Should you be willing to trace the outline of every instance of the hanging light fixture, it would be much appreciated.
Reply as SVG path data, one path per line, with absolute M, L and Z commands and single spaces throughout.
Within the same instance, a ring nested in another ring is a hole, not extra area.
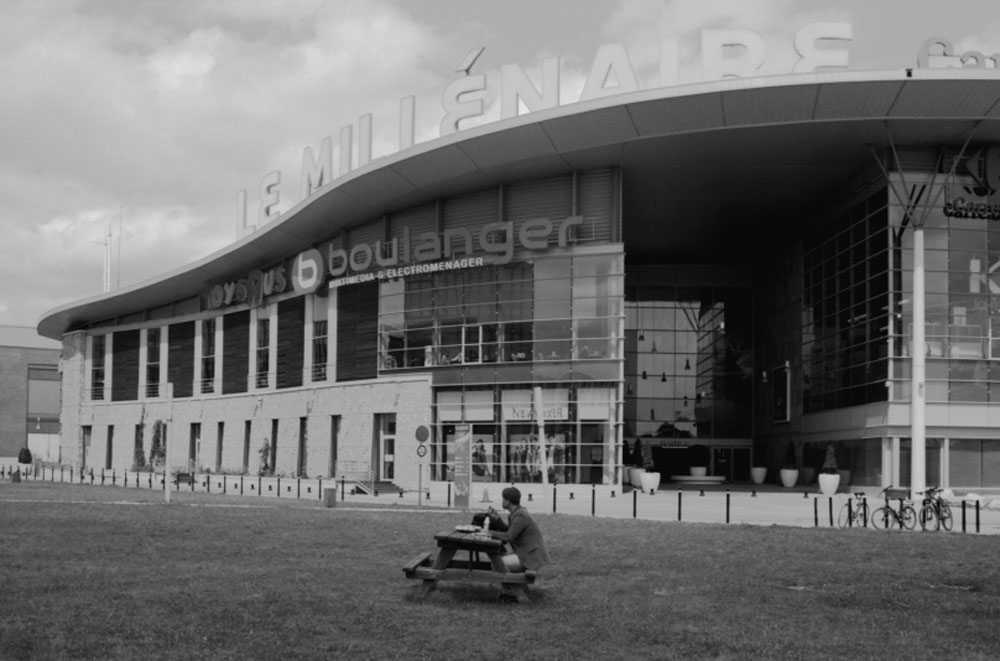
M 641 375 L 642 379 L 647 379 L 647 371 L 644 370 Z
M 639 323 L 639 328 L 638 341 L 642 342 L 646 340 L 645 339 L 642 322 L 642 317 L 641 308 L 637 306 L 637 316 Z
M 684 368 L 686 371 L 690 371 L 691 368 L 689 359 L 686 359 Z
M 665 372 L 664 372 L 661 377 L 661 382 L 666 382 L 666 379 Z

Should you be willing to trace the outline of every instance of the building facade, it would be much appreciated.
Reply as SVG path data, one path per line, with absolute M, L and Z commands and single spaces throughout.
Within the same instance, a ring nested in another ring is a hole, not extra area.
M 60 367 L 61 345 L 50 339 L 39 337 L 32 327 L 0 326 L 0 422 L 0 460 L 9 465 L 15 463 L 21 449 L 27 447 L 39 461 L 59 461 L 60 405 Z
M 964 487 L 1000 487 L 1000 417 L 991 403 L 1000 396 L 1000 344 L 993 336 L 1000 297 L 997 177 L 1000 172 L 1000 84 L 996 77 L 926 69 L 914 72 L 804 74 L 770 79 L 731 80 L 600 98 L 459 132 L 369 163 L 321 187 L 282 217 L 225 250 L 150 283 L 65 306 L 44 316 L 38 332 L 63 342 L 62 457 L 84 467 L 129 469 L 150 453 L 153 428 L 165 429 L 174 467 L 200 472 L 258 473 L 387 482 L 408 490 L 435 480 L 483 485 L 534 482 L 621 488 L 623 464 L 640 438 L 663 477 L 687 474 L 694 444 L 709 448 L 711 474 L 730 482 L 749 481 L 751 464 L 777 469 L 788 454 L 809 484 L 831 442 L 853 485 L 909 485 L 915 408 L 925 415 L 916 449 L 926 454 L 925 483 Z M 914 297 L 923 302 L 925 341 L 913 349 Z

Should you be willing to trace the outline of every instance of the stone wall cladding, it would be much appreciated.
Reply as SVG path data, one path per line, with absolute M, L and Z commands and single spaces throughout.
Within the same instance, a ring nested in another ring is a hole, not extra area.
M 327 386 L 201 398 L 175 399 L 172 404 L 162 399 L 134 402 L 86 402 L 79 406 L 64 396 L 62 415 L 64 422 L 61 443 L 65 463 L 80 466 L 80 425 L 92 425 L 93 435 L 86 468 L 105 468 L 109 425 L 114 427 L 110 468 L 122 471 L 132 468 L 136 424 L 145 423 L 144 448 L 147 459 L 155 420 L 167 421 L 172 470 L 187 470 L 193 423 L 200 423 L 200 437 L 196 443 L 195 471 L 216 471 L 218 422 L 224 422 L 220 471 L 240 475 L 244 468 L 245 422 L 251 421 L 247 473 L 256 476 L 259 466 L 259 450 L 272 436 L 272 420 L 279 420 L 274 474 L 291 478 L 297 469 L 301 417 L 306 419 L 305 477 L 341 477 L 330 475 L 331 416 L 341 416 L 338 444 L 338 461 L 373 465 L 376 414 L 396 414 L 395 484 L 406 489 L 416 489 L 419 483 L 415 433 L 418 426 L 431 424 L 432 398 L 430 376 L 392 381 L 344 383 Z M 83 396 L 82 372 L 78 393 Z

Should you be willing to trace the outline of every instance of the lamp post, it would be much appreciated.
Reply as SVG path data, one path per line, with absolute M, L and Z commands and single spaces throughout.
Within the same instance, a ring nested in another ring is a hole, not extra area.
M 925 317 L 924 229 L 923 222 L 914 222 L 913 229 L 913 321 L 911 356 L 911 471 L 910 481 L 911 493 L 915 495 L 925 491 L 926 459 L 926 431 L 925 422 L 926 400 L 925 375 L 926 360 Z

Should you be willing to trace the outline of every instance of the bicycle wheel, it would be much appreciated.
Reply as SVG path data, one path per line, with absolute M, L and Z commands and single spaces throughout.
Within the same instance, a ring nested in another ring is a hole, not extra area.
M 945 531 L 951 531 L 953 526 L 953 517 L 951 509 L 949 505 L 943 502 L 940 505 L 940 509 L 937 514 L 940 525 Z
M 906 505 L 902 508 L 900 515 L 902 527 L 907 530 L 912 530 L 915 528 L 917 520 L 917 516 L 916 512 L 912 506 Z
M 845 503 L 841 509 L 838 516 L 838 524 L 840 528 L 846 528 L 852 525 L 851 519 L 854 513 L 849 510 L 849 504 Z M 854 521 L 853 525 L 857 525 L 857 521 Z
M 881 506 L 871 513 L 869 520 L 872 527 L 881 530 L 887 530 L 891 525 L 895 524 L 896 518 L 894 512 L 884 506 Z
M 938 522 L 933 505 L 927 504 L 922 507 L 919 514 L 919 522 L 922 530 L 938 530 Z

